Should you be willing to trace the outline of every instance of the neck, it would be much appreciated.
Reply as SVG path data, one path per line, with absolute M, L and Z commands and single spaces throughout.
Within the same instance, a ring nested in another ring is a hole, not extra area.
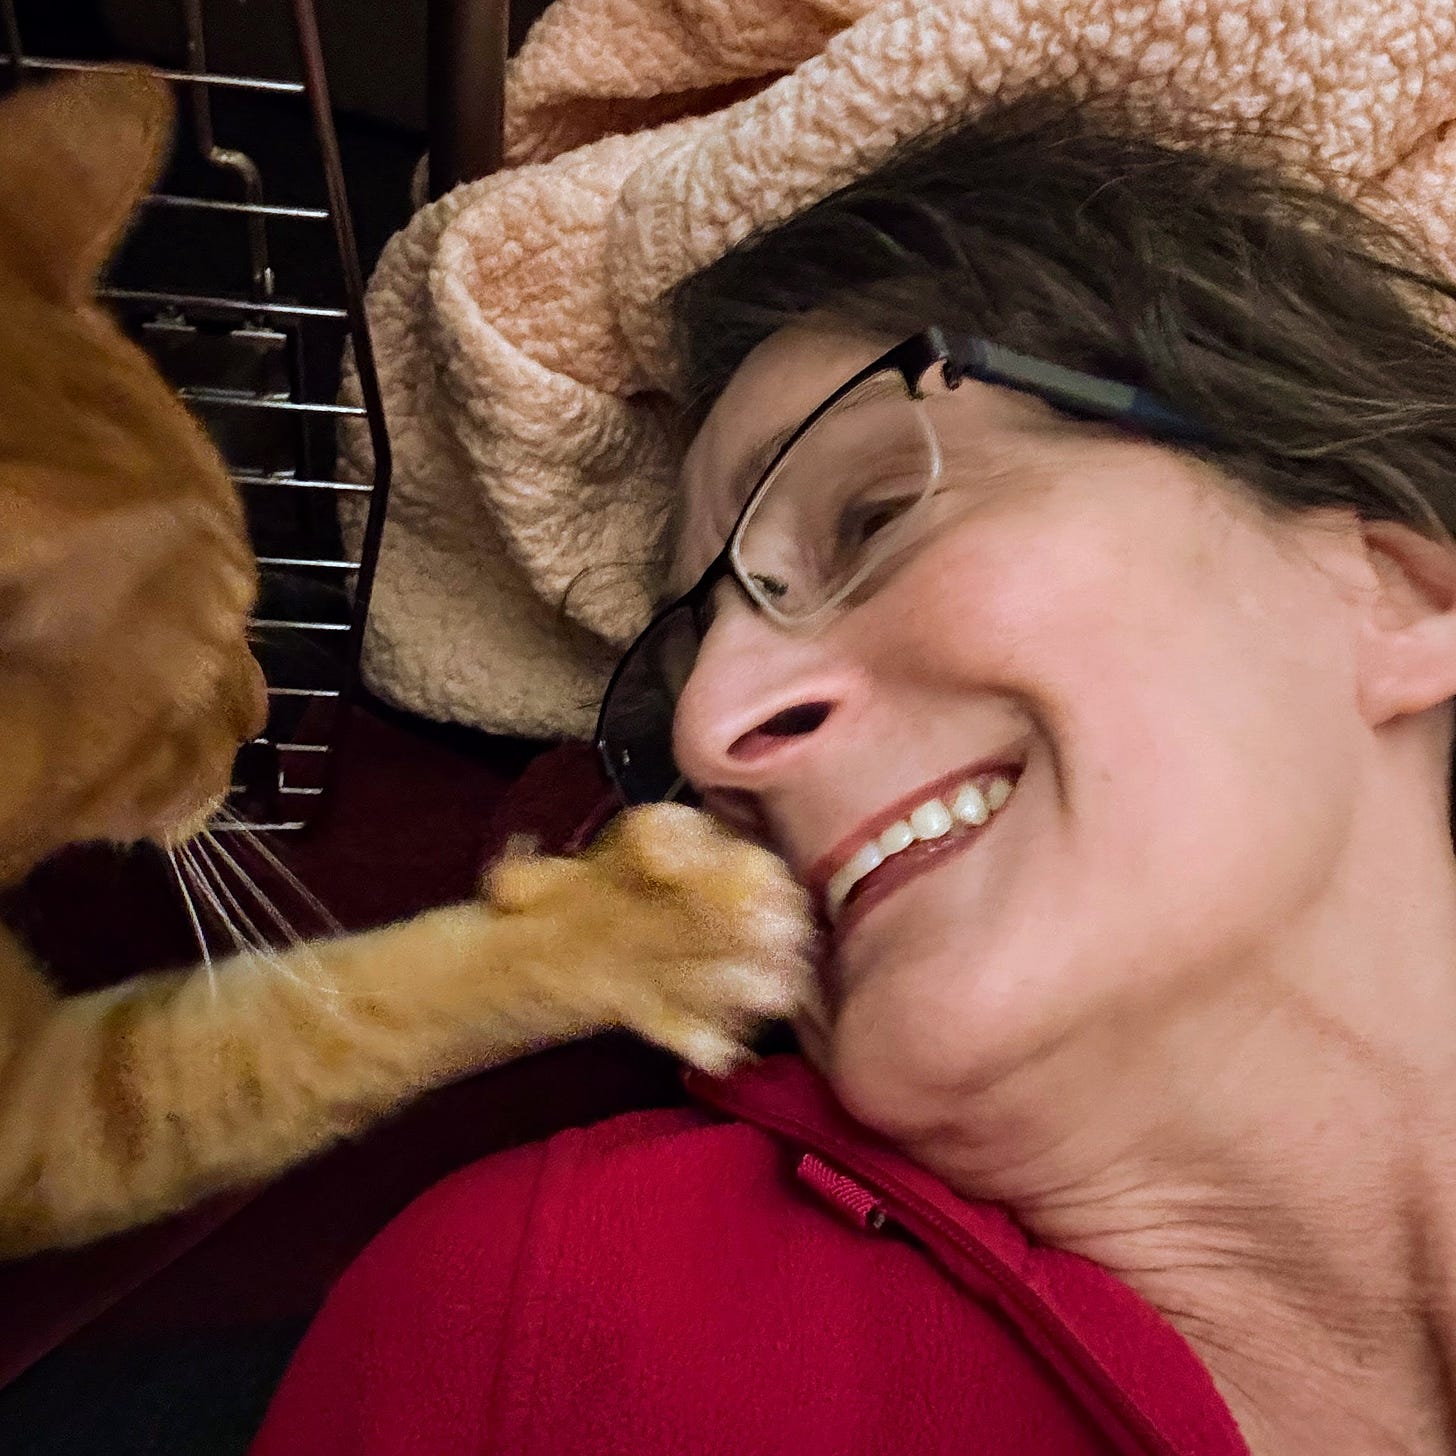
M 1309 995 L 1289 979 L 1260 974 L 1150 1025 L 1095 1030 L 991 1088 L 978 1088 L 944 1131 L 911 1152 L 962 1191 L 1008 1204 L 1034 1235 L 1108 1267 L 1164 1314 L 1202 1357 L 1255 1452 L 1448 1452 L 1456 1447 L 1456 983 L 1450 957 L 1408 959 L 1346 957 Z

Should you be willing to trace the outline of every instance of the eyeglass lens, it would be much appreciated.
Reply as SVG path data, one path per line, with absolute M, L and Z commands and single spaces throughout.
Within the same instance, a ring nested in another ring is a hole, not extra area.
M 903 539 L 917 512 L 934 489 L 939 475 L 939 451 L 922 404 L 911 397 L 900 374 L 888 371 L 867 380 L 828 409 L 794 444 L 762 484 L 737 530 L 732 549 L 736 572 L 760 607 L 780 622 L 804 622 L 844 600 Z

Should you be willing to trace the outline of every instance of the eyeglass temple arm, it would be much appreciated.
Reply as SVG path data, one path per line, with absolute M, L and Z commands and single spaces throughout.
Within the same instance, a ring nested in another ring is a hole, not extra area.
M 1124 423 L 1158 437 L 1194 442 L 1210 441 L 1210 431 L 1147 391 L 1024 355 L 975 335 L 953 335 L 936 329 L 930 332 L 944 353 L 946 384 L 953 389 L 966 377 L 1036 395 L 1056 408 L 1078 416 Z

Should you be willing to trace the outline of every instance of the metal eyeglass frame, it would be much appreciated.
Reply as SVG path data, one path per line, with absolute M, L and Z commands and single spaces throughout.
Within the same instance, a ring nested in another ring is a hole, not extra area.
M 701 641 L 707 627 L 705 607 L 719 582 L 729 576 L 753 606 L 781 625 L 811 626 L 816 618 L 781 618 L 753 587 L 738 559 L 741 537 L 764 491 L 797 443 L 845 398 L 879 374 L 899 373 L 911 400 L 924 399 L 920 383 L 936 364 L 944 364 L 943 379 L 951 391 L 968 378 L 1036 396 L 1058 411 L 1072 417 L 1118 424 L 1153 437 L 1187 445 L 1211 443 L 1213 432 L 1143 389 L 1024 355 L 981 337 L 931 327 L 897 344 L 840 385 L 805 418 L 773 456 L 750 491 L 723 548 L 690 589 L 659 610 L 625 652 L 606 687 L 593 740 L 609 780 L 625 804 L 647 802 L 676 793 L 676 786 L 661 795 L 645 797 L 630 790 L 630 744 L 613 743 L 610 728 L 614 696 L 631 672 L 635 655 L 673 618 L 688 613 Z

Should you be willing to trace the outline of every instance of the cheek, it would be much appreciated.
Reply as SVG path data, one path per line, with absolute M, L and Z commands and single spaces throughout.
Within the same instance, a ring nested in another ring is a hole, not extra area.
M 1162 583 L 1137 583 L 1122 544 L 1079 533 L 1001 522 L 995 530 L 972 521 L 936 540 L 910 560 L 866 607 L 867 668 L 890 695 L 904 694 L 924 704 L 920 715 L 951 720 L 983 712 L 987 701 L 1012 702 L 1059 757 L 1073 720 L 1089 715 L 1103 720 L 1128 713 L 1127 683 L 1147 678 L 1149 658 L 1160 654 L 1159 638 L 1169 636 L 1167 589 Z
M 1018 510 L 949 532 L 906 566 L 877 603 L 875 668 L 890 682 L 915 677 L 917 688 L 945 699 L 946 709 L 992 692 L 1016 695 L 1058 751 L 1083 747 L 1083 770 L 1136 778 L 1137 763 L 1152 769 L 1182 753 L 1254 764 L 1260 756 L 1300 754 L 1312 728 L 1356 717 L 1355 638 L 1340 594 L 1314 567 L 1283 551 L 1263 527 L 1192 491 L 1145 492 L 1122 504 L 1108 482 L 1104 505 L 1094 480 L 1071 507 Z

